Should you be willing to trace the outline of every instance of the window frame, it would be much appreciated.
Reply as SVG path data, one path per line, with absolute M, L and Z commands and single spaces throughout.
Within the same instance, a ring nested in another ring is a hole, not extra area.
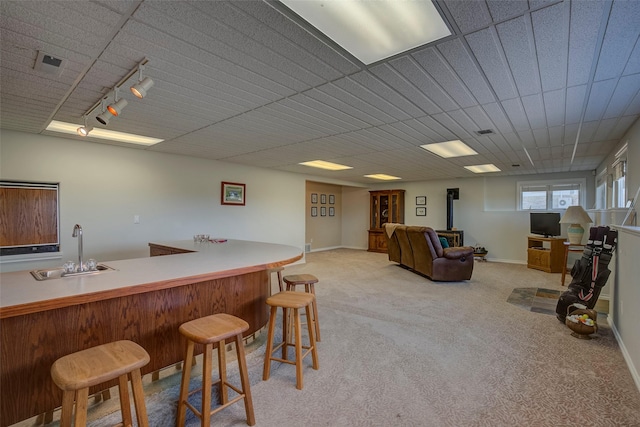
M 516 191 L 517 195 L 516 200 L 516 211 L 536 211 L 540 212 L 547 211 L 562 211 L 567 208 L 552 208 L 552 199 L 551 194 L 556 186 L 577 185 L 579 188 L 579 205 L 585 208 L 587 187 L 585 178 L 570 178 L 568 179 L 556 179 L 546 180 L 524 181 L 518 181 Z M 524 188 L 533 186 L 540 187 L 546 187 L 546 207 L 543 209 L 526 209 L 522 208 L 522 194 Z

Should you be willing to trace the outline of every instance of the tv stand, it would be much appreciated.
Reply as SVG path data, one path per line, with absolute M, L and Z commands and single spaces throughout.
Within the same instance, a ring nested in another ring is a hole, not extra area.
M 563 243 L 566 239 L 563 238 L 528 236 L 527 263 L 528 268 L 536 269 L 551 273 L 561 273 L 566 266 L 563 266 L 564 258 L 564 247 Z

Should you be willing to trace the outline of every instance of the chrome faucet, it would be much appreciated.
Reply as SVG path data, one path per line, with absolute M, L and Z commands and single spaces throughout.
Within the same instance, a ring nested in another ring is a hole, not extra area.
M 72 237 L 78 237 L 78 261 L 77 272 L 84 272 L 83 257 L 83 234 L 82 227 L 78 224 L 76 224 L 73 229 Z

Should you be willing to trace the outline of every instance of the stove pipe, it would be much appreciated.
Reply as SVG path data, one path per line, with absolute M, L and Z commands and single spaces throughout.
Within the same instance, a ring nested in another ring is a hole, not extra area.
M 453 224 L 453 200 L 459 200 L 459 188 L 451 188 L 447 190 L 447 230 L 452 230 Z

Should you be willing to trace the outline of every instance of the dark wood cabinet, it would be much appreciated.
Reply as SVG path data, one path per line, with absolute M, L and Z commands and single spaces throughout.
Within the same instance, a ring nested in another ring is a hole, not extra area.
M 404 196 L 405 190 L 380 190 L 376 191 L 370 191 L 370 227 L 368 231 L 369 236 L 368 243 L 368 250 L 374 252 L 378 252 L 387 253 L 387 248 L 386 239 L 384 235 L 384 224 L 389 223 L 404 223 Z

